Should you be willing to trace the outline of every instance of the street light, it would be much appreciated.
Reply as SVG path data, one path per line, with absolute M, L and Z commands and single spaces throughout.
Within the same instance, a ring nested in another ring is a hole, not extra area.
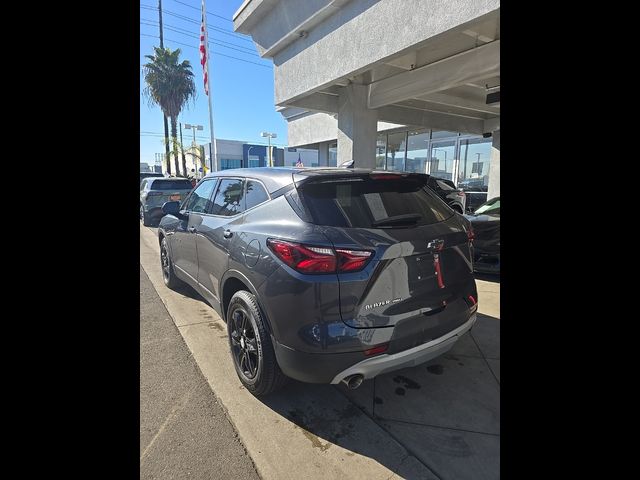
M 249 147 L 247 151 L 247 167 L 250 167 L 250 163 L 249 165 L 250 159 L 250 152 L 252 148 L 256 148 L 256 145 L 253 145 Z
M 277 134 L 275 133 L 265 132 L 261 132 L 261 136 L 269 139 L 269 167 L 273 167 L 272 163 L 271 146 L 271 138 L 277 138 Z
M 196 136 L 196 130 L 202 131 L 204 127 L 201 125 L 194 125 L 186 123 L 185 124 L 185 129 L 192 129 L 193 131 L 193 140 L 192 147 L 196 147 L 197 149 Z M 201 161 L 201 168 L 203 169 L 202 176 L 204 176 L 204 162 L 202 158 Z M 196 176 L 198 176 L 198 172 L 196 172 Z M 195 165 L 195 160 L 194 163 Z

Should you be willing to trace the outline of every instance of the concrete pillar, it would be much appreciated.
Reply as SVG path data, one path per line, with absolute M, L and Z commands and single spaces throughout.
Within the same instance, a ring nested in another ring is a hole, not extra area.
M 347 161 L 354 160 L 354 167 L 375 169 L 375 163 L 377 132 L 377 110 L 367 109 L 367 87 L 362 85 L 350 84 L 342 89 L 338 101 L 337 165 Z
M 492 146 L 491 153 L 487 200 L 500 196 L 500 130 L 492 131 Z
M 318 145 L 318 165 L 322 167 L 323 166 L 329 166 L 329 142 L 319 142 Z

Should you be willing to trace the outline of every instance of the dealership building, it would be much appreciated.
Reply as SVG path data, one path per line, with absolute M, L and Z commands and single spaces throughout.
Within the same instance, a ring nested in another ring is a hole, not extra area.
M 288 146 L 316 150 L 318 166 L 334 166 L 353 160 L 356 167 L 421 172 L 452 180 L 456 185 L 473 184 L 488 186 L 489 198 L 500 195 L 500 0 L 245 0 L 234 15 L 234 30 L 252 36 L 260 55 L 274 61 L 275 107 L 288 122 Z

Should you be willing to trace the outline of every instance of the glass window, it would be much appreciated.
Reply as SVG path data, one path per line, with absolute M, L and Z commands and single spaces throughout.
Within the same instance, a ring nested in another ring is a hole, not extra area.
M 183 208 L 188 211 L 199 213 L 209 213 L 211 206 L 211 198 L 217 179 L 213 179 L 209 180 L 205 180 L 192 192 Z
M 228 159 L 222 158 L 220 166 L 221 170 L 232 169 L 237 168 L 241 168 L 241 159 Z
M 452 182 L 450 181 L 438 179 L 437 178 L 436 182 L 441 189 L 444 190 L 449 191 L 456 190 L 454 187 Z
M 458 185 L 466 189 L 482 189 L 488 185 L 491 150 L 492 146 L 492 138 L 466 138 L 460 140 L 460 164 L 458 178 Z
M 358 178 L 353 180 L 308 183 L 301 188 L 303 198 L 316 224 L 329 226 L 365 228 L 396 228 L 437 223 L 450 217 L 452 212 L 426 185 L 426 178 L 379 179 L 371 178 Z
M 266 201 L 269 199 L 268 195 L 261 183 L 251 180 L 247 180 L 246 195 L 246 209 L 249 209 Z
M 337 143 L 333 143 L 329 145 L 328 150 L 328 166 L 337 166 Z
M 140 186 L 140 190 L 144 190 L 146 186 L 147 182 L 147 180 L 145 179 L 143 179 Z
M 406 141 L 407 131 L 388 134 L 386 161 L 387 159 L 386 170 L 404 171 L 405 167 L 405 159 Z
M 422 131 L 409 131 L 408 136 L 407 155 L 405 169 L 407 171 L 419 173 L 425 173 L 426 169 L 426 163 L 428 158 L 429 132 L 427 129 Z
M 459 134 L 458 132 L 444 131 L 432 131 L 431 138 L 433 139 L 437 139 L 453 137 L 457 137 Z
M 232 216 L 244 211 L 243 185 L 243 181 L 239 179 L 222 179 L 216 193 L 212 208 L 210 213 L 223 216 Z
M 384 170 L 385 168 L 386 151 L 387 139 L 387 134 L 378 135 L 376 145 L 376 164 L 375 168 L 379 170 Z
M 153 190 L 191 190 L 193 187 L 190 180 L 184 179 L 156 179 L 152 181 L 150 189 Z
M 500 197 L 495 197 L 487 202 L 476 209 L 474 213 L 477 214 L 500 215 Z
M 431 157 L 429 173 L 433 176 L 453 181 L 453 168 L 455 157 L 455 140 L 449 141 L 432 141 L 431 150 Z

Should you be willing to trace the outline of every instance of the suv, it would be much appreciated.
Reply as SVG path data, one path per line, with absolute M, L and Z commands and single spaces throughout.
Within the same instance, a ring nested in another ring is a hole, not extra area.
M 469 221 L 454 212 L 427 187 L 428 174 L 378 172 L 362 169 L 245 168 L 208 174 L 183 203 L 167 202 L 158 231 L 164 284 L 173 289 L 185 281 L 204 297 L 227 323 L 229 346 L 237 374 L 243 385 L 257 397 L 275 390 L 289 377 L 305 382 L 343 384 L 356 389 L 365 378 L 419 364 L 445 353 L 476 321 L 477 293 L 472 270 L 471 233 Z
M 462 214 L 465 212 L 466 198 L 465 192 L 456 188 L 454 183 L 451 180 L 430 176 L 426 185 L 431 188 L 441 198 L 456 212 Z
M 168 201 L 180 201 L 184 199 L 194 187 L 189 179 L 173 178 L 158 178 L 152 177 L 143 179 L 140 185 L 140 218 L 145 226 L 149 226 L 153 223 L 158 221 L 163 214 L 162 209 L 162 205 Z
M 141 183 L 143 179 L 153 177 L 163 177 L 165 176 L 161 173 L 147 172 L 140 172 L 140 181 Z

